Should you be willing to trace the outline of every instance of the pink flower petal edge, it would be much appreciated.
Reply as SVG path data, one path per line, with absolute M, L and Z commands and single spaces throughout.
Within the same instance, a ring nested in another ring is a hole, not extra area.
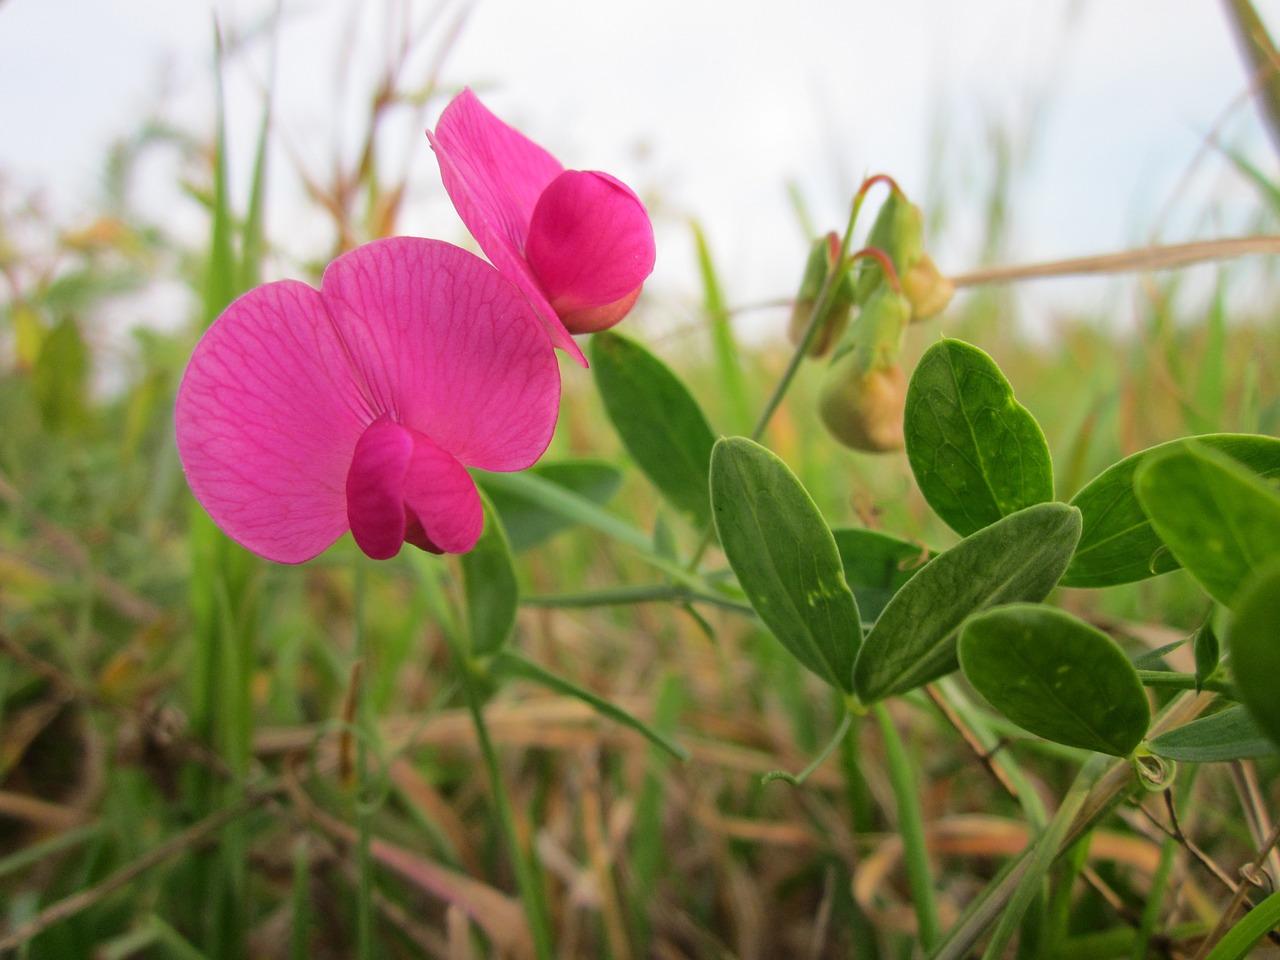
M 585 358 L 556 313 L 524 258 L 524 245 L 532 213 L 542 191 L 564 168 L 545 150 L 491 114 L 468 87 L 455 97 L 444 110 L 435 129 L 426 134 L 439 163 L 443 184 L 462 221 L 495 267 L 524 293 L 540 316 L 555 347 L 564 351 L 585 367 Z
M 291 280 L 257 287 L 230 305 L 198 343 L 179 389 L 175 411 L 177 445 L 192 491 L 223 531 L 247 548 L 279 563 L 298 563 L 318 555 L 351 527 L 358 545 L 373 557 L 391 556 L 405 540 L 426 549 L 463 553 L 476 543 L 483 522 L 479 498 L 466 468 L 521 470 L 539 458 L 552 437 L 559 403 L 560 375 L 545 330 L 524 296 L 484 261 L 452 245 L 432 240 L 396 238 L 362 246 L 331 263 L 318 290 Z
M 653 228 L 642 203 L 630 189 L 611 176 L 597 172 L 567 171 L 546 151 L 493 115 L 467 88 L 445 108 L 435 130 L 427 134 L 439 162 L 444 186 L 464 223 L 493 264 L 525 293 L 547 326 L 554 344 L 585 366 L 586 362 L 570 334 L 597 331 L 618 322 L 631 308 L 655 263 Z

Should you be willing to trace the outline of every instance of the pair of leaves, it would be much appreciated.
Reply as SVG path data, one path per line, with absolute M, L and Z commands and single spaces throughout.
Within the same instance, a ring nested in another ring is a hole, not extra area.
M 1132 455 L 1111 466 L 1080 490 L 1071 501 L 1084 515 L 1084 530 L 1075 556 L 1062 581 L 1065 587 L 1102 587 L 1138 581 L 1177 569 L 1181 564 L 1176 552 L 1168 549 L 1135 490 L 1135 477 L 1143 465 L 1180 452 L 1185 460 L 1188 440 L 1169 442 Z M 1202 489 L 1181 503 L 1156 492 L 1154 501 L 1159 512 L 1161 500 L 1169 506 L 1166 512 L 1176 520 L 1177 512 L 1187 507 L 1199 509 L 1188 500 L 1197 497 L 1218 513 L 1217 501 L 1230 498 L 1215 480 L 1225 472 L 1227 485 L 1237 486 L 1235 471 L 1219 454 L 1267 480 L 1280 476 L 1280 439 L 1263 436 L 1235 434 L 1214 434 L 1192 438 L 1195 453 L 1212 460 L 1197 485 Z M 1155 484 L 1162 470 L 1184 470 L 1175 464 L 1157 469 Z
M 1177 442 L 1142 460 L 1134 472 L 1134 491 L 1152 526 L 1177 561 L 1187 568 L 1213 598 L 1232 608 L 1236 594 L 1249 575 L 1272 558 L 1280 558 L 1280 494 L 1261 477 L 1212 447 L 1191 441 Z
M 711 460 L 711 494 L 716 525 L 728 560 L 754 609 L 779 640 L 804 665 L 836 688 L 869 703 L 908 691 L 956 669 L 957 630 L 968 616 L 996 604 L 1044 599 L 1066 567 L 1079 534 L 1079 512 L 1064 504 L 1042 503 L 1020 510 L 982 529 L 925 564 L 897 590 L 862 643 L 859 612 L 833 535 L 799 480 L 776 456 L 748 439 L 734 437 L 717 442 Z

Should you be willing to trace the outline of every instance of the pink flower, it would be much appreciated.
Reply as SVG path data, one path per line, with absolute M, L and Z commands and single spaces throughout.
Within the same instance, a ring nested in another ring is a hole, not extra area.
M 523 295 L 484 261 L 450 244 L 427 239 L 397 238 L 372 242 L 338 258 L 325 270 L 320 291 L 294 280 L 265 284 L 237 299 L 210 327 L 195 349 L 177 395 L 175 418 L 179 453 L 193 494 L 225 532 L 245 547 L 277 562 L 299 563 L 320 554 L 350 528 L 358 546 L 373 559 L 390 558 L 407 542 L 433 552 L 466 553 L 479 538 L 484 517 L 476 487 L 465 467 L 512 472 L 529 466 L 543 453 L 553 433 L 560 395 L 559 371 L 543 327 Z
M 524 292 L 548 328 L 553 343 L 585 366 L 585 359 L 569 334 L 594 332 L 616 324 L 631 309 L 655 263 L 653 227 L 641 202 L 625 184 L 602 172 L 567 171 L 548 152 L 494 116 L 469 89 L 464 89 L 444 110 L 435 131 L 427 134 L 438 160 L 445 188 L 463 221 L 492 263 Z

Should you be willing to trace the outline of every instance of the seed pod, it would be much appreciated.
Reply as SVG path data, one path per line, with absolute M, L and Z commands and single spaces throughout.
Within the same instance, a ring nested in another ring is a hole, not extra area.
M 887 367 L 873 367 L 864 371 L 859 370 L 857 351 L 852 351 L 831 364 L 824 379 L 819 396 L 819 414 L 826 428 L 841 443 L 853 449 L 869 452 L 888 452 L 904 449 L 903 421 L 907 379 L 902 367 L 896 362 Z

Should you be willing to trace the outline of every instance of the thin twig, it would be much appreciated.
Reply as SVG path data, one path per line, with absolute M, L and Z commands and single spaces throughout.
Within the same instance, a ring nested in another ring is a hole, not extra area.
M 1205 939 L 1196 955 L 1194 960 L 1201 960 L 1208 955 L 1213 946 L 1225 932 L 1239 907 L 1248 902 L 1246 891 L 1249 886 L 1257 884 L 1262 865 L 1272 850 L 1280 840 L 1280 824 L 1276 825 L 1252 862 L 1239 870 L 1243 881 L 1239 884 L 1233 898 L 1223 911 L 1213 930 Z M 1271 930 L 1268 935 L 1273 941 L 1277 943 L 1277 931 Z
M 1167 269 L 1258 254 L 1280 255 L 1280 236 L 1251 235 L 1246 236 L 1149 247 L 1116 253 L 1021 265 L 992 267 L 949 277 L 956 288 L 1013 282 L 1021 280 L 1069 276 L 1141 272 Z

